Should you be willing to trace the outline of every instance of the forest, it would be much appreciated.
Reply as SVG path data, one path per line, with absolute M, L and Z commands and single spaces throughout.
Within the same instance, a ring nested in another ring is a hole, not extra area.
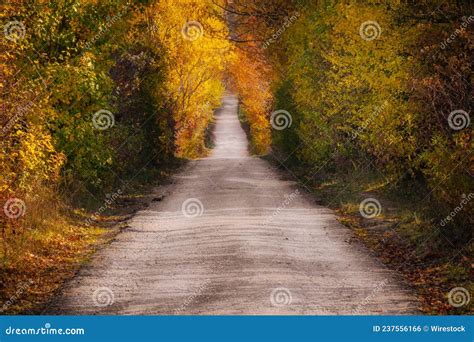
M 461 1 L 191 0 L 11 0 L 1 6 L 2 37 L 0 41 L 0 121 L 2 132 L 0 159 L 1 246 L 0 251 L 0 303 L 6 313 L 33 312 L 43 305 L 94 251 L 114 235 L 109 226 L 118 222 L 116 208 L 120 203 L 131 201 L 144 184 L 163 180 L 185 161 L 206 157 L 212 149 L 214 114 L 226 92 L 233 91 L 239 97 L 239 118 L 249 136 L 251 153 L 289 172 L 324 205 L 337 210 L 341 222 L 351 228 L 388 266 L 399 270 L 417 290 L 426 314 L 456 314 L 472 312 L 472 305 L 460 308 L 447 305 L 446 294 L 455 283 L 474 291 L 472 283 L 474 170 L 472 127 L 474 20 L 472 3 Z M 359 203 L 367 195 L 375 200 L 361 218 Z M 370 227 L 383 223 L 390 228 L 377 233 Z M 382 212 L 378 221 L 367 221 L 374 211 Z

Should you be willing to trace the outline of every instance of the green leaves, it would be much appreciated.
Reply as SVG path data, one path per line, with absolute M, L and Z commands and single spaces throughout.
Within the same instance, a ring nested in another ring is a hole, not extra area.
M 472 129 L 468 126 L 458 132 L 451 129 L 448 123 L 448 114 L 459 108 L 468 113 L 472 104 L 469 100 L 471 87 L 469 77 L 472 72 L 467 56 L 473 55 L 466 35 L 460 35 L 447 50 L 440 47 L 445 30 L 454 30 L 463 23 L 452 22 L 449 26 L 438 19 L 439 13 L 426 4 L 423 13 L 432 13 L 424 18 L 423 25 L 412 15 L 419 5 L 393 4 L 390 10 L 381 5 L 357 3 L 349 5 L 341 3 L 326 7 L 322 4 L 308 4 L 304 14 L 281 38 L 281 42 L 270 53 L 274 57 L 280 79 L 277 83 L 276 101 L 279 108 L 291 108 L 295 127 L 278 133 L 274 137 L 275 144 L 291 153 L 295 152 L 301 163 L 309 165 L 335 165 L 337 156 L 374 166 L 390 179 L 420 176 L 435 189 L 444 184 L 440 193 L 434 192 L 439 204 L 453 206 L 459 201 L 460 194 L 473 186 L 470 175 L 469 154 L 472 149 Z M 454 5 L 447 5 L 443 10 L 460 14 L 451 16 L 462 18 L 461 10 Z M 466 213 L 457 217 L 460 223 L 470 215 Z

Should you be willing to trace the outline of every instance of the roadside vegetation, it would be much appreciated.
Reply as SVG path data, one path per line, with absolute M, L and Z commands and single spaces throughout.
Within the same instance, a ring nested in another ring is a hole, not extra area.
M 136 185 L 163 179 L 181 158 L 194 158 L 206 155 L 206 131 L 224 90 L 223 71 L 233 57 L 225 23 L 218 15 L 222 10 L 210 1 L 131 1 L 115 0 L 103 1 L 81 0 L 39 1 L 18 0 L 2 5 L 0 16 L 2 25 L 0 63 L 2 76 L 0 80 L 1 102 L 0 120 L 2 132 L 0 159 L 1 244 L 0 255 L 0 302 L 8 304 L 0 309 L 5 313 L 32 310 L 41 305 L 85 261 L 95 248 L 114 235 L 107 221 L 118 222 L 114 214 L 119 206 L 136 193 Z
M 320 203 L 338 210 L 341 221 L 352 229 L 386 263 L 401 272 L 418 291 L 425 313 L 472 313 L 473 303 L 459 307 L 447 304 L 447 293 L 456 286 L 474 293 L 472 282 L 474 171 L 472 128 L 472 69 L 474 17 L 472 5 L 459 1 L 352 1 L 348 2 L 261 0 L 145 0 L 141 1 L 113 0 L 14 0 L 1 7 L 0 17 L 4 32 L 0 41 L 0 121 L 2 132 L 0 159 L 1 246 L 0 253 L 0 302 L 9 304 L 0 311 L 15 313 L 39 308 L 96 248 L 114 236 L 110 227 L 119 221 L 114 215 L 126 199 L 137 195 L 137 185 L 164 180 L 180 160 L 206 156 L 211 145 L 213 112 L 226 88 L 239 94 L 241 119 L 251 140 L 252 153 L 267 156 L 281 168 L 292 172 L 301 184 L 314 193 Z
M 420 294 L 424 313 L 459 313 L 472 311 L 472 304 L 458 308 L 448 304 L 447 296 L 451 288 L 462 287 L 473 293 L 472 283 L 474 176 L 472 126 L 472 48 L 474 24 L 471 5 L 456 1 L 401 2 L 396 1 L 335 3 L 323 1 L 281 2 L 276 0 L 264 3 L 269 12 L 261 22 L 261 33 L 251 38 L 264 47 L 266 62 L 272 66 L 273 113 L 271 118 L 273 158 L 284 169 L 289 169 L 322 203 L 338 210 L 344 223 L 351 227 L 388 264 L 401 271 Z

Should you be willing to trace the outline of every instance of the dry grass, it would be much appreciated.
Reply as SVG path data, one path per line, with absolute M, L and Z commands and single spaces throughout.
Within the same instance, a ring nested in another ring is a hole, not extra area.
M 184 160 L 175 160 L 161 169 L 152 168 L 143 170 L 109 208 L 98 217 L 94 215 L 95 210 L 104 205 L 103 200 L 96 200 L 90 210 L 78 209 L 83 206 L 76 203 L 76 206 L 64 204 L 53 191 L 38 191 L 38 197 L 26 199 L 26 213 L 20 219 L 0 219 L 3 234 L 0 239 L 0 314 L 29 314 L 40 313 L 42 308 L 54 297 L 65 281 L 71 278 L 83 264 L 87 264 L 96 250 L 113 239 L 133 213 L 145 207 L 154 196 L 153 191 L 155 186 L 165 183 L 176 170 L 186 164 Z M 89 227 L 85 222 L 92 222 Z
M 66 214 L 56 205 L 45 206 L 45 203 L 36 203 L 29 201 L 27 207 L 28 213 L 20 220 L 24 222 L 12 222 L 4 228 L 3 245 L 0 255 L 1 260 L 0 281 L 0 313 L 5 314 L 33 313 L 48 301 L 61 286 L 66 279 L 70 278 L 100 244 L 108 240 L 113 231 L 99 227 L 86 227 L 83 220 L 79 217 Z

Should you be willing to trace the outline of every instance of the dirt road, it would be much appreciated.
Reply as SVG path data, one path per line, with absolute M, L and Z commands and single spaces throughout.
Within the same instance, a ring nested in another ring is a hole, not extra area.
M 217 112 L 216 146 L 209 158 L 193 161 L 174 179 L 174 184 L 165 189 L 157 189 L 157 195 L 164 191 L 166 195 L 162 201 L 153 203 L 145 210 L 140 211 L 129 221 L 129 227 L 119 234 L 113 242 L 96 254 L 91 264 L 83 268 L 76 277 L 65 285 L 63 292 L 45 313 L 60 314 L 324 314 L 410 314 L 416 312 L 417 303 L 413 293 L 400 281 L 399 277 L 385 267 L 354 239 L 350 231 L 339 223 L 331 211 L 318 205 L 293 182 L 285 179 L 268 162 L 248 155 L 246 137 L 237 118 L 237 99 L 229 94 L 223 100 L 223 107 Z

